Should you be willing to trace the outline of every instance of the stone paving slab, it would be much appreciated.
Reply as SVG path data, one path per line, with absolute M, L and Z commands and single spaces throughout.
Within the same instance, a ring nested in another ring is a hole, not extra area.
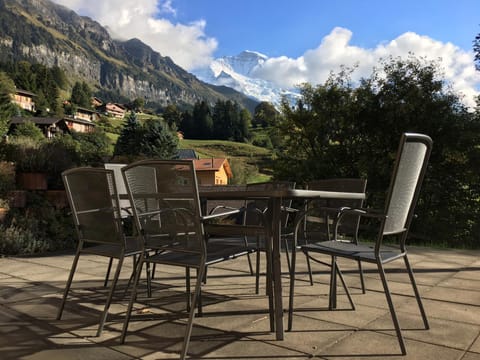
M 375 266 L 365 265 L 366 293 L 362 295 L 356 263 L 343 260 L 340 263 L 357 309 L 351 309 L 343 290 L 339 287 L 338 310 L 328 311 L 329 267 L 314 264 L 314 286 L 310 286 L 303 259 L 299 257 L 293 328 L 282 341 L 275 341 L 275 335 L 269 331 L 268 304 L 262 275 L 260 294 L 255 294 L 254 277 L 249 274 L 246 259 L 242 258 L 209 268 L 207 283 L 203 288 L 204 316 L 195 320 L 189 354 L 192 359 L 244 360 L 249 359 L 385 359 L 480 360 L 480 251 L 434 249 L 417 247 L 410 249 L 410 255 L 431 328 L 425 331 L 405 272 L 401 268 L 402 262 L 389 264 L 387 274 L 409 355 L 401 356 L 387 304 Z M 61 359 L 178 359 L 186 323 L 183 269 L 168 267 L 157 269 L 152 300 L 146 298 L 145 283 L 141 284 L 125 344 L 119 344 L 119 338 L 129 296 L 123 297 L 133 266 L 127 258 L 104 331 L 100 337 L 95 336 L 108 289 L 102 287 L 108 260 L 91 256 L 82 257 L 61 321 L 55 319 L 73 257 L 70 253 L 38 257 L 0 258 L 0 359 L 56 360 Z M 282 281 L 285 309 L 288 303 L 289 276 L 284 262 Z

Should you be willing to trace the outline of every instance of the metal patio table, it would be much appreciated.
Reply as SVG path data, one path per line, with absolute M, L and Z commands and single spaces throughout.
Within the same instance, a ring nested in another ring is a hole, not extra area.
M 271 331 L 276 331 L 276 340 L 283 340 L 284 336 L 282 291 L 281 276 L 281 207 L 283 199 L 311 200 L 316 199 L 365 199 L 365 193 L 360 193 L 295 189 L 244 190 L 238 191 L 216 191 L 214 186 L 199 186 L 199 193 L 202 203 L 211 200 L 238 200 L 267 199 L 269 204 L 267 214 L 267 224 L 271 224 L 266 229 L 267 236 L 266 240 L 267 244 L 266 248 L 272 250 L 267 252 L 267 292 L 269 296 L 269 305 L 270 323 Z

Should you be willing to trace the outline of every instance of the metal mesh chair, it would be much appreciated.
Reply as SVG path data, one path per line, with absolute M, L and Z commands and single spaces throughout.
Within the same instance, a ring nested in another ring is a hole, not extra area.
M 331 261 L 330 301 L 329 305 L 330 309 L 336 308 L 336 279 L 338 274 L 350 299 L 350 296 L 336 261 L 338 257 L 351 259 L 376 264 L 379 273 L 402 354 L 406 355 L 406 349 L 384 270 L 384 265 L 396 260 L 403 259 L 423 321 L 426 330 L 430 328 L 407 254 L 405 243 L 414 213 L 414 209 L 419 196 L 422 181 L 426 171 L 433 141 L 427 135 L 407 133 L 402 135 L 393 172 L 384 210 L 380 211 L 365 209 L 352 209 L 348 208 L 341 210 L 335 222 L 333 239 L 302 245 L 301 250 L 308 256 L 312 256 L 316 253 L 330 255 Z M 358 215 L 369 218 L 378 224 L 378 231 L 377 236 L 372 245 L 351 242 L 337 241 L 338 233 L 338 228 L 343 216 Z M 296 252 L 293 250 L 290 290 L 288 328 L 292 328 L 294 293 Z M 394 236 L 398 241 L 398 246 L 387 246 L 383 244 L 385 238 Z M 298 222 L 295 231 L 296 236 L 302 223 Z
M 256 293 L 259 293 L 260 263 L 261 258 L 260 253 L 265 250 L 265 243 L 264 239 L 266 235 L 265 223 L 266 219 L 265 214 L 268 210 L 268 199 L 253 199 L 245 201 L 241 209 L 242 215 L 240 219 L 237 223 L 223 224 L 210 224 L 206 226 L 206 231 L 213 241 L 218 244 L 231 242 L 231 238 L 243 243 L 246 248 L 251 249 L 253 248 L 256 253 L 256 269 L 255 273 L 256 279 Z M 295 183 L 286 181 L 268 181 L 270 182 L 252 183 L 246 185 L 246 190 L 256 191 L 295 188 Z M 283 236 L 287 236 L 287 227 L 291 213 L 295 211 L 291 208 L 292 199 L 284 199 L 282 206 L 282 226 L 284 231 Z M 232 207 L 219 205 L 212 211 L 223 211 Z M 249 256 L 249 264 L 250 272 L 253 274 L 252 264 Z
M 57 319 L 61 319 L 65 304 L 78 263 L 81 254 L 91 254 L 108 257 L 112 259 L 119 259 L 110 288 L 97 332 L 97 336 L 100 336 L 106 320 L 109 308 L 122 266 L 124 257 L 138 255 L 142 252 L 141 239 L 138 237 L 124 235 L 119 199 L 115 182 L 113 171 L 104 169 L 88 168 L 78 168 L 64 171 L 62 176 L 73 217 L 74 222 L 79 241 L 60 307 L 58 312 Z
M 317 242 L 321 240 L 332 240 L 332 227 L 334 219 L 338 216 L 339 210 L 345 208 L 362 208 L 364 203 L 363 199 L 315 199 L 307 202 L 305 206 L 308 213 L 304 218 L 303 227 L 297 242 L 301 241 L 302 244 L 307 244 L 313 240 Z M 312 190 L 333 191 L 363 193 L 366 191 L 367 180 L 358 178 L 335 178 L 333 179 L 324 179 L 309 181 L 306 185 L 307 189 Z M 360 222 L 360 216 L 356 215 L 352 215 L 343 217 L 342 222 L 338 224 L 337 231 L 337 240 L 346 241 L 350 241 L 354 243 L 358 243 L 358 233 Z M 310 259 L 325 265 L 330 266 L 330 264 L 315 258 L 306 257 L 311 286 L 313 281 Z M 360 276 L 362 293 L 365 293 L 365 286 L 361 262 L 358 261 L 359 272 Z M 287 259 L 289 262 L 288 241 L 286 245 L 287 251 Z M 290 261 L 288 264 L 290 270 Z
M 147 281 L 151 282 L 148 264 L 157 264 L 157 271 L 161 271 L 162 265 L 178 266 L 186 268 L 187 309 L 189 309 L 189 316 L 180 359 L 185 359 L 192 330 L 196 307 L 201 299 L 201 286 L 207 266 L 247 254 L 248 250 L 241 244 L 234 244 L 218 246 L 206 243 L 204 229 L 204 223 L 220 216 L 226 216 L 238 213 L 239 209 L 225 212 L 220 215 L 212 215 L 202 216 L 197 183 L 193 162 L 189 160 L 143 160 L 127 166 L 122 169 L 133 212 L 134 218 L 138 228 L 143 236 L 145 251 L 141 254 L 136 271 L 141 271 L 143 264 L 147 266 Z M 136 297 L 140 274 L 136 274 L 132 295 L 127 310 L 121 337 L 121 343 L 125 341 L 127 331 L 133 305 Z M 193 297 L 190 296 L 190 271 L 191 267 L 197 271 L 196 283 Z

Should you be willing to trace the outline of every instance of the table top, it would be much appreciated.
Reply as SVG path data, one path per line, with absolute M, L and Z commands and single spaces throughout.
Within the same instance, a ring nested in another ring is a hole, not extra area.
M 295 198 L 310 199 L 314 198 L 335 199 L 365 199 L 366 197 L 365 193 L 331 191 L 296 189 L 277 189 L 255 190 L 224 191 L 215 190 L 213 185 L 210 189 L 199 189 L 199 196 L 203 198 L 214 199 L 244 199 L 267 198 Z

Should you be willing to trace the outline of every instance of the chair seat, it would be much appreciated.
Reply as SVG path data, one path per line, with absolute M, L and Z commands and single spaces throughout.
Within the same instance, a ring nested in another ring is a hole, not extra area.
M 233 259 L 256 251 L 255 248 L 246 247 L 242 244 L 238 245 L 222 243 L 214 243 L 207 245 L 207 253 L 206 266 L 221 262 L 227 260 Z M 176 251 L 165 250 L 165 251 L 152 255 L 148 257 L 148 262 L 179 266 L 190 267 L 197 268 L 201 262 L 199 261 L 200 255 L 197 253 L 175 252 Z
M 254 236 L 261 235 L 265 234 L 265 227 L 261 225 L 251 225 L 229 224 L 207 224 L 203 227 L 205 228 L 205 233 L 211 236 L 239 236 L 237 235 Z
M 370 245 L 362 244 L 356 244 L 346 241 L 337 241 L 333 240 L 331 241 L 325 241 L 302 245 L 301 248 L 304 253 L 313 252 L 322 253 L 334 256 L 336 255 L 362 261 L 376 263 L 375 252 L 375 248 L 374 244 Z M 402 255 L 400 250 L 390 247 L 383 247 L 380 252 L 382 261 L 384 263 L 394 259 Z
M 97 255 L 109 257 L 118 258 L 121 256 L 121 246 L 113 244 L 101 244 L 103 245 L 98 245 L 86 247 L 82 249 L 82 253 L 87 253 Z M 125 252 L 123 256 L 128 256 L 137 254 L 141 253 L 143 246 L 143 239 L 138 237 L 126 237 L 126 243 Z

